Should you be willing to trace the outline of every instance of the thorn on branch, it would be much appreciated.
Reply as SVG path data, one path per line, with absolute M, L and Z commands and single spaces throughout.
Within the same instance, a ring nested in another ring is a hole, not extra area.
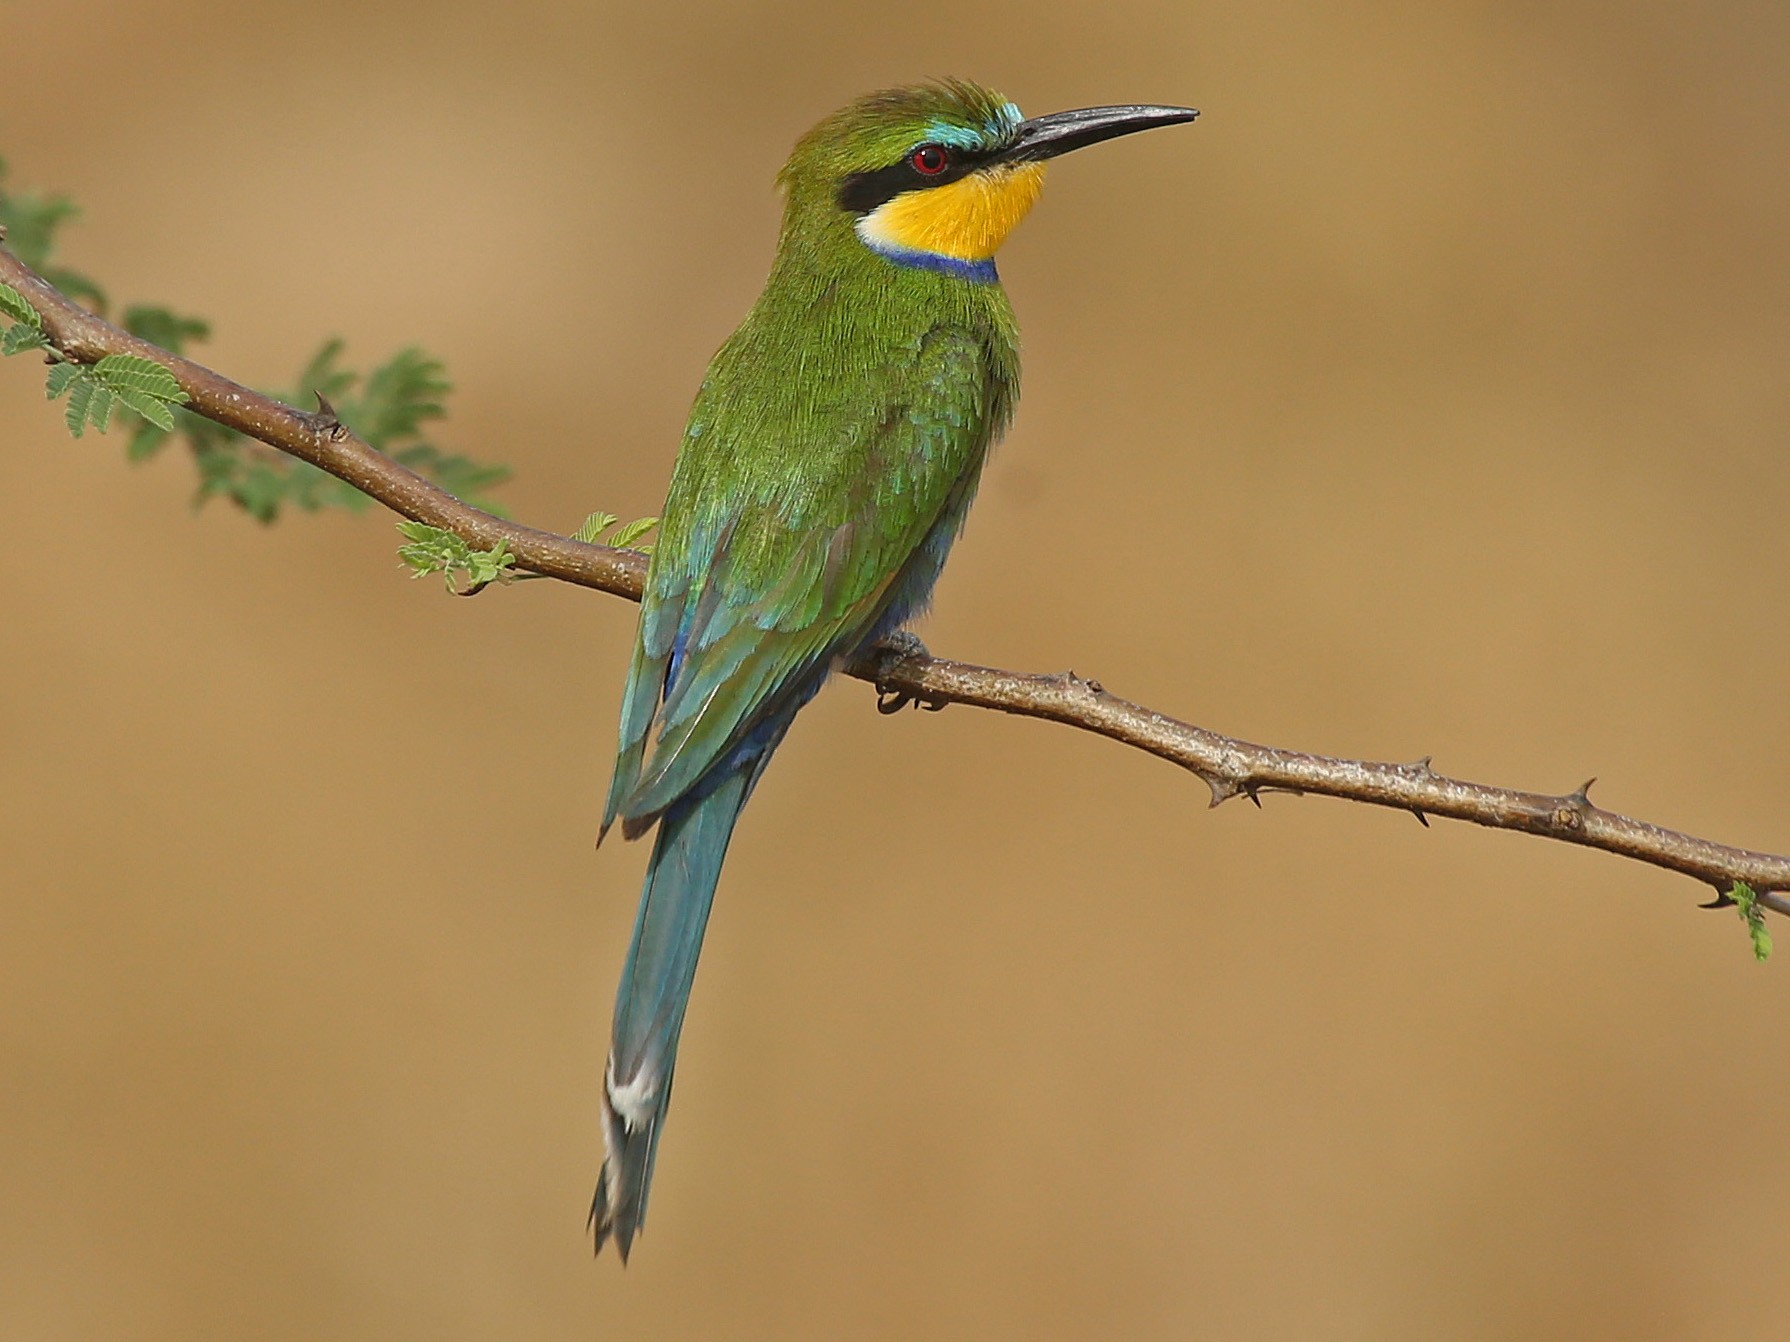
M 1412 813 L 1414 816 L 1424 828 L 1431 828 L 1426 814 L 1421 808 L 1412 808 Z
M 1226 801 L 1238 795 L 1241 790 L 1238 784 L 1227 778 L 1215 775 L 1198 774 L 1206 782 L 1212 794 L 1209 808 L 1216 808 Z
M 347 436 L 347 432 L 330 400 L 321 391 L 312 391 L 317 403 L 317 410 L 310 416 L 314 430 L 332 441 L 339 442 Z
M 1071 668 L 1059 674 L 1053 678 L 1060 687 L 1067 691 L 1082 691 L 1094 696 L 1104 695 L 1106 692 L 1102 682 L 1082 677 Z
M 1423 775 L 1428 775 L 1434 772 L 1431 767 L 1433 757 L 1427 754 L 1402 767 L 1403 771 Z
M 1697 907 L 1704 909 L 1721 909 L 1735 906 L 1736 902 L 1726 887 L 1715 886 L 1715 898 L 1706 903 L 1700 903 Z
M 1593 777 L 1580 786 L 1577 790 L 1561 799 L 1550 818 L 1555 828 L 1576 831 L 1583 829 L 1586 818 L 1594 808 L 1588 796 L 1588 788 L 1598 780 Z

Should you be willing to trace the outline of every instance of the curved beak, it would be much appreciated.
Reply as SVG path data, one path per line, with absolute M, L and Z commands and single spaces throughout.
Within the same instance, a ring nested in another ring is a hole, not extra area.
M 1135 132 L 1192 121 L 1200 114 L 1194 109 L 1170 106 L 1128 105 L 1071 110 L 1025 120 L 1019 125 L 1017 141 L 996 156 L 997 161 L 1014 162 L 1041 161 L 1090 145 Z

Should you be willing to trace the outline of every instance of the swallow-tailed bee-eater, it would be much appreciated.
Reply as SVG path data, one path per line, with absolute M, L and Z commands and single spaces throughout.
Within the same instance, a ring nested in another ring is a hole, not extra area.
M 1013 414 L 1018 376 L 1015 320 L 997 277 L 994 253 L 1039 197 L 1048 159 L 1119 135 L 1193 120 L 1191 108 L 1137 105 L 1097 107 L 1026 119 L 1007 99 L 970 82 L 948 81 L 871 93 L 828 117 L 800 140 L 778 177 L 786 202 L 775 258 L 762 296 L 713 359 L 688 419 L 652 554 L 621 712 L 616 762 L 604 818 L 630 838 L 657 831 L 619 988 L 601 1099 L 605 1156 L 591 1213 L 598 1250 L 613 1235 L 624 1260 L 641 1226 L 672 1085 L 676 1049 L 720 869 L 739 813 L 794 718 L 834 670 L 900 629 L 924 608 L 976 490 L 986 454 Z

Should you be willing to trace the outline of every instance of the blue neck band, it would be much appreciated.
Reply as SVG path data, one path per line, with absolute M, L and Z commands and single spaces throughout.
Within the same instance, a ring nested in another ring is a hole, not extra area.
M 998 283 L 998 274 L 993 257 L 975 261 L 965 260 L 931 252 L 866 243 L 879 255 L 898 265 L 939 272 L 974 283 Z

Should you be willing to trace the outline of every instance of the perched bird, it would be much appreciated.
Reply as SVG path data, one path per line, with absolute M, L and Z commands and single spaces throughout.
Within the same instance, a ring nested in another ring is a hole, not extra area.
M 708 368 L 682 440 L 647 577 L 603 829 L 618 821 L 628 839 L 658 829 L 618 993 L 603 1090 L 604 1161 L 591 1213 L 598 1251 L 614 1235 L 624 1260 L 641 1225 L 672 1084 L 676 1048 L 717 880 L 737 817 L 793 719 L 836 667 L 898 630 L 924 607 L 973 497 L 988 449 L 1009 422 L 1018 390 L 1015 320 L 997 277 L 993 254 L 1039 197 L 1047 159 L 1117 136 L 1194 119 L 1195 110 L 1162 106 L 1105 106 L 1025 119 L 1011 102 L 974 83 L 948 81 L 869 94 L 822 121 L 799 142 L 777 179 L 787 200 L 775 259 L 763 294 Z

